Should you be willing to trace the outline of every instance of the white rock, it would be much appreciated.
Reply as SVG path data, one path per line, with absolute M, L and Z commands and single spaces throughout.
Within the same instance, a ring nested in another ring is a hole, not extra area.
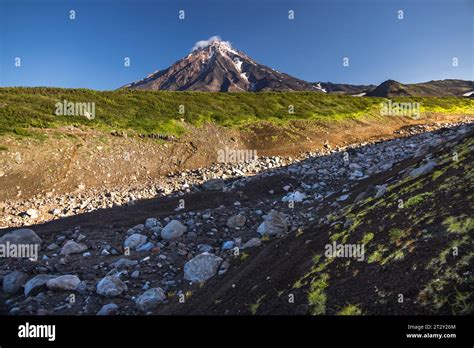
M 37 218 L 40 214 L 37 210 L 33 209 L 28 209 L 26 212 L 26 213 L 29 217 L 33 219 Z
M 290 201 L 295 202 L 302 202 L 307 197 L 305 194 L 298 191 L 297 191 L 290 193 L 285 196 L 282 198 L 282 202 L 286 202 Z

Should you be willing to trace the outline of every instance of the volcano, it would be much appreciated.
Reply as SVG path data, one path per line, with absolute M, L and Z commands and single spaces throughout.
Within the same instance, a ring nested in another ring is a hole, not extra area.
M 258 63 L 244 53 L 233 48 L 229 42 L 215 39 L 207 45 L 196 49 L 189 54 L 166 69 L 157 71 L 149 75 L 146 78 L 121 87 L 131 89 L 185 91 L 232 92 L 250 91 L 254 92 L 263 91 L 323 91 L 320 86 L 301 80 Z

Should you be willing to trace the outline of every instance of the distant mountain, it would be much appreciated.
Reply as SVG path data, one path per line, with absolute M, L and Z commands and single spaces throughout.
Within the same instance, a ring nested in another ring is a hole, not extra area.
M 339 84 L 328 82 L 318 82 L 314 84 L 320 87 L 324 92 L 329 93 L 341 94 L 354 95 L 363 95 L 372 90 L 377 86 L 373 85 L 359 85 L 343 84 Z
M 223 92 L 256 91 L 300 91 L 304 90 L 321 91 L 318 87 L 310 83 L 280 72 L 258 63 L 244 53 L 233 49 L 229 43 L 215 39 L 209 45 L 197 49 L 184 58 L 178 61 L 166 69 L 152 73 L 144 79 L 134 82 L 122 87 L 126 88 L 151 90 L 198 91 Z
M 423 83 L 409 84 L 405 84 L 392 80 L 385 81 L 374 89 L 368 92 L 366 96 L 381 97 L 418 96 L 421 97 L 472 97 L 474 93 L 474 81 L 447 79 L 449 80 L 443 80 L 431 81 Z

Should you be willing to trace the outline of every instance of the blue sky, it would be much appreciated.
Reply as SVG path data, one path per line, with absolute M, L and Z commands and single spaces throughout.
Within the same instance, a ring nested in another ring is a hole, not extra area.
M 40 86 L 79 87 L 103 90 L 114 89 L 141 78 L 158 69 L 163 69 L 189 53 L 195 42 L 217 35 L 262 64 L 305 80 L 360 84 L 377 84 L 390 78 L 406 83 L 451 78 L 474 80 L 474 0 L 203 0 L 0 0 L 0 86 Z M 185 9 L 186 20 L 178 20 L 178 12 Z M 124 67 L 124 57 L 131 57 L 131 67 Z M 342 67 L 342 57 L 349 57 L 349 67 Z M 289 20 L 287 14 L 290 9 L 295 11 L 295 20 Z M 76 20 L 69 20 L 70 9 L 76 10 Z M 404 20 L 397 19 L 397 10 L 404 10 Z M 15 57 L 21 57 L 21 67 L 15 67 Z M 459 63 L 457 67 L 452 66 L 452 58 L 457 56 Z

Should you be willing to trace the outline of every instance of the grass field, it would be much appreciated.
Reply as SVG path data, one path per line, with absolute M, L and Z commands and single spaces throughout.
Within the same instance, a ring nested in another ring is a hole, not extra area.
M 152 91 L 131 91 L 127 90 L 109 91 L 97 91 L 84 89 L 38 88 L 0 88 L 0 134 L 16 134 L 20 136 L 35 136 L 35 128 L 53 128 L 66 125 L 86 126 L 105 131 L 122 130 L 133 133 L 179 135 L 186 131 L 181 120 L 197 127 L 209 122 L 228 127 L 244 127 L 260 121 L 267 121 L 283 125 L 293 120 L 301 119 L 328 122 L 369 117 L 380 117 L 380 103 L 387 101 L 382 98 L 356 97 L 307 92 L 226 93 Z M 422 113 L 458 114 L 467 114 L 474 115 L 474 100 L 470 98 L 398 98 L 391 101 L 420 102 Z M 71 102 L 94 102 L 96 118 L 90 120 L 83 116 L 55 116 L 55 104 L 64 100 Z M 180 106 L 184 106 L 184 113 L 180 115 Z M 293 113 L 288 112 L 292 107 Z

